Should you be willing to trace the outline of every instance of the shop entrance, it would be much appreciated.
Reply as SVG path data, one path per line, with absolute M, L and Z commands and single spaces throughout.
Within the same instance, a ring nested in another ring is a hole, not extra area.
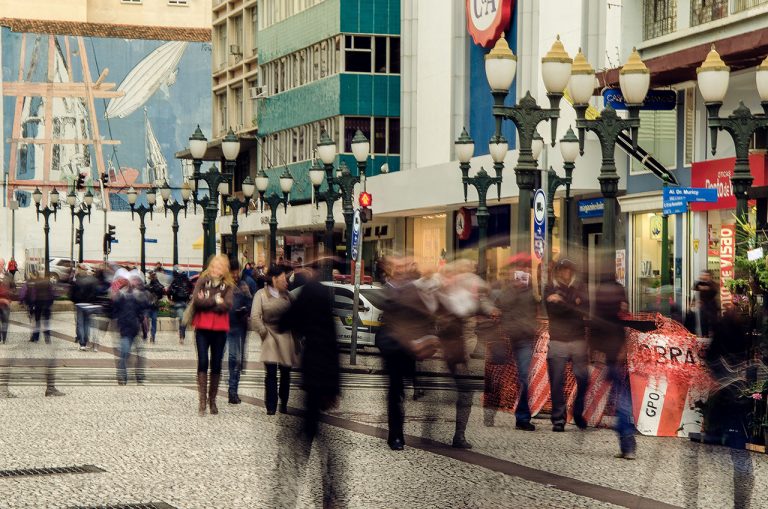
M 599 259 L 602 237 L 602 223 L 595 224 L 583 224 L 583 244 L 586 249 L 586 274 L 584 274 L 584 280 L 588 286 L 588 291 L 590 306 L 590 316 L 593 312 L 595 297 L 595 291 L 597 287 L 599 272 Z

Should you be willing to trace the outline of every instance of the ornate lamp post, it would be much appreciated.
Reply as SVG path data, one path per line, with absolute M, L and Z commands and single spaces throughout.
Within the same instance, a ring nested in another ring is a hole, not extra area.
M 629 119 L 621 119 L 610 105 L 605 108 L 598 119 L 590 120 L 586 119 L 586 112 L 594 90 L 595 80 L 595 73 L 580 49 L 574 60 L 569 88 L 577 115 L 580 153 L 583 154 L 585 131 L 591 131 L 596 134 L 601 145 L 602 159 L 599 181 L 604 203 L 602 238 L 605 258 L 601 267 L 606 271 L 614 262 L 616 239 L 615 231 L 617 214 L 616 199 L 618 188 L 619 176 L 616 169 L 614 157 L 615 146 L 624 131 L 629 131 L 633 145 L 636 145 L 638 132 L 640 125 L 639 112 L 649 88 L 650 82 L 650 72 L 642 61 L 638 52 L 634 49 L 627 62 L 620 71 L 620 86 L 629 114 Z
M 277 264 L 277 230 L 278 226 L 277 217 L 277 211 L 280 205 L 282 204 L 286 213 L 289 202 L 289 194 L 293 186 L 294 180 L 287 167 L 279 178 L 282 197 L 273 192 L 265 196 L 269 183 L 269 179 L 266 173 L 263 169 L 259 171 L 255 180 L 255 186 L 258 191 L 259 195 L 261 211 L 266 203 L 270 210 L 270 220 L 269 224 L 270 234 L 270 265 Z M 253 190 L 251 188 L 251 195 Z
M 310 179 L 315 189 L 315 194 L 326 203 L 327 209 L 325 243 L 326 254 L 329 258 L 333 258 L 333 230 L 335 223 L 333 215 L 333 207 L 335 202 L 341 198 L 347 233 L 347 267 L 351 259 L 351 233 L 354 214 L 353 202 L 355 185 L 360 183 L 360 175 L 365 174 L 368 154 L 370 150 L 370 142 L 358 129 L 352 141 L 352 150 L 358 166 L 359 175 L 353 175 L 343 161 L 334 176 L 333 164 L 336 158 L 336 143 L 323 130 L 317 149 L 318 154 L 323 164 L 323 169 L 313 165 L 310 169 Z M 326 268 L 325 279 L 330 279 L 332 267 L 330 261 Z M 322 193 L 318 190 L 323 181 L 324 176 L 328 187 Z
M 84 250 L 83 246 L 84 242 L 84 230 L 83 219 L 86 217 L 90 218 L 91 207 L 93 202 L 93 194 L 89 189 L 78 204 L 77 196 L 73 188 L 67 196 L 67 204 L 70 206 L 73 224 L 74 224 L 74 218 L 77 217 L 79 224 L 76 235 L 76 241 L 79 245 L 78 263 L 82 263 L 84 258 Z
M 699 89 L 704 99 L 708 114 L 708 123 L 711 133 L 712 155 L 717 152 L 717 132 L 724 129 L 732 138 L 735 149 L 736 160 L 733 174 L 731 178 L 732 189 L 737 201 L 736 213 L 737 223 L 737 236 L 736 249 L 737 255 L 745 255 L 747 234 L 745 227 L 748 220 L 748 192 L 753 180 L 749 165 L 749 145 L 755 131 L 768 126 L 768 58 L 766 58 L 756 70 L 756 84 L 764 113 L 754 114 L 740 101 L 738 107 L 727 117 L 720 117 L 719 112 L 728 88 L 730 71 L 713 46 L 702 66 L 697 68 Z
M 518 213 L 518 234 L 517 251 L 526 251 L 530 250 L 531 224 L 530 212 L 532 193 L 536 179 L 538 154 L 534 153 L 533 144 L 538 124 L 543 121 L 551 121 L 552 147 L 555 143 L 559 105 L 570 76 L 572 63 L 558 37 L 551 49 L 542 60 L 542 75 L 551 108 L 541 108 L 528 91 L 516 106 L 504 106 L 504 101 L 515 78 L 517 60 L 502 34 L 492 51 L 485 58 L 485 70 L 494 100 L 493 114 L 496 120 L 496 134 L 491 140 L 491 151 L 500 150 L 506 143 L 501 134 L 502 120 L 511 120 L 517 129 L 519 155 L 517 165 L 514 169 L 519 190 Z M 496 173 L 498 178 L 497 188 L 500 188 L 503 157 L 498 163 L 494 157 Z
M 186 218 L 187 210 L 187 205 L 191 195 L 192 191 L 188 182 L 184 182 L 181 189 L 182 201 L 181 203 L 175 200 L 171 201 L 171 189 L 166 181 L 160 190 L 161 197 L 164 202 L 164 214 L 166 218 L 168 210 L 172 211 L 173 221 L 172 225 L 173 237 L 173 266 L 178 265 L 178 229 L 179 231 L 178 215 L 181 210 L 184 210 Z
M 209 258 L 215 254 L 216 248 L 216 218 L 218 214 L 218 205 L 219 195 L 225 196 L 229 194 L 229 184 L 233 172 L 235 161 L 240 149 L 240 143 L 231 128 L 221 144 L 225 162 L 225 172 L 221 174 L 213 164 L 206 173 L 200 173 L 200 165 L 194 160 L 202 158 L 205 152 L 203 145 L 202 132 L 198 135 L 197 131 L 190 139 L 190 148 L 195 166 L 192 183 L 192 194 L 195 205 L 201 205 L 204 209 L 203 227 L 204 233 L 203 265 L 207 264 Z M 204 180 L 208 184 L 209 196 L 198 198 L 200 180 Z
M 564 185 L 566 193 L 566 204 L 564 212 L 560 216 L 564 218 L 563 223 L 563 228 L 565 232 L 565 239 L 566 253 L 569 242 L 569 229 L 571 198 L 570 193 L 570 189 L 572 181 L 572 174 L 575 167 L 575 161 L 578 155 L 579 148 L 578 139 L 570 126 L 564 137 L 561 139 L 559 144 L 564 163 L 565 176 L 561 177 L 550 167 L 548 171 L 548 190 L 547 211 L 548 259 L 552 260 L 552 252 L 553 246 L 552 241 L 553 227 L 555 219 L 554 206 L 554 197 L 558 188 Z
M 141 204 L 136 207 L 137 196 L 137 192 L 132 186 L 127 193 L 133 220 L 134 213 L 138 213 L 140 220 L 140 226 L 139 228 L 141 237 L 140 260 L 142 274 L 145 274 L 145 235 L 146 231 L 145 220 L 145 215 L 149 213 L 151 219 L 153 210 L 156 202 L 156 192 L 154 188 L 152 188 L 146 193 L 148 205 Z
M 37 186 L 32 194 L 36 209 L 38 222 L 41 214 L 44 216 L 44 226 L 45 248 L 44 252 L 45 260 L 45 277 L 50 278 L 50 264 L 49 235 L 50 230 L 49 221 L 50 214 L 56 217 L 57 211 L 60 207 L 59 198 L 59 192 L 54 188 L 49 197 L 49 203 L 44 207 L 41 208 L 42 193 Z
M 230 257 L 237 257 L 237 234 L 239 227 L 237 218 L 240 208 L 244 208 L 246 217 L 248 213 L 248 207 L 254 194 L 255 186 L 253 179 L 249 176 L 247 176 L 242 183 L 242 191 L 245 198 L 243 201 L 233 196 L 228 199 L 227 203 L 232 212 L 231 234 L 232 236 L 231 252 Z

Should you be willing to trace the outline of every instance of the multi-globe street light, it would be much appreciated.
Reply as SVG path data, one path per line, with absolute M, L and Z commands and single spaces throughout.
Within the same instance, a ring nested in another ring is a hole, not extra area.
M 84 230 L 83 219 L 86 217 L 90 218 L 91 209 L 94 197 L 90 189 L 85 194 L 81 200 L 78 200 L 74 185 L 67 197 L 67 203 L 70 207 L 72 218 L 72 224 L 74 230 L 74 218 L 77 217 L 80 225 L 76 231 L 76 236 L 75 240 L 79 245 L 78 263 L 83 263 L 84 255 Z
M 156 190 L 152 187 L 146 194 L 148 205 L 141 204 L 137 206 L 136 204 L 138 193 L 132 186 L 127 193 L 128 200 L 132 214 L 132 220 L 134 217 L 134 213 L 138 213 L 140 220 L 140 224 L 139 228 L 141 237 L 140 254 L 140 263 L 142 275 L 146 273 L 145 242 L 146 227 L 145 222 L 145 215 L 149 213 L 151 219 L 156 200 Z
M 45 244 L 44 255 L 45 259 L 44 266 L 46 280 L 50 277 L 50 263 L 49 234 L 50 230 L 49 221 L 50 214 L 56 217 L 57 211 L 60 207 L 59 198 L 59 192 L 54 188 L 49 197 L 49 202 L 43 207 L 41 207 L 42 193 L 37 186 L 32 194 L 35 204 L 38 222 L 41 214 L 44 216 L 44 230 Z
M 173 235 L 173 266 L 178 266 L 178 232 L 179 228 L 178 217 L 180 211 L 184 209 L 185 217 L 187 213 L 187 207 L 192 191 L 188 182 L 184 182 L 181 188 L 182 203 L 172 198 L 172 190 L 166 180 L 164 184 L 160 189 L 161 197 L 164 203 L 164 214 L 167 218 L 168 209 L 171 211 L 173 219 L 172 227 Z
M 294 180 L 287 167 L 279 177 L 280 189 L 283 195 L 281 196 L 274 192 L 266 196 L 266 192 L 269 185 L 269 178 L 263 169 L 259 171 L 255 180 L 255 186 L 259 194 L 260 204 L 262 211 L 265 203 L 266 203 L 270 210 L 270 219 L 269 223 L 270 237 L 270 250 L 269 254 L 270 265 L 275 265 L 277 262 L 277 230 L 278 226 L 277 215 L 277 211 L 280 205 L 283 205 L 286 213 L 289 202 L 289 194 L 293 186 Z M 251 196 L 254 190 L 251 187 Z
M 351 260 L 351 234 L 354 216 L 353 202 L 355 185 L 360 183 L 360 176 L 366 173 L 367 160 L 370 150 L 370 142 L 361 131 L 357 130 L 351 144 L 352 151 L 358 167 L 358 175 L 353 175 L 343 160 L 340 165 L 338 171 L 334 172 L 334 165 L 337 148 L 335 141 L 330 138 L 327 132 L 323 129 L 317 148 L 317 153 L 323 164 L 323 168 L 314 163 L 309 171 L 311 181 L 319 200 L 325 201 L 327 208 L 325 240 L 325 250 L 330 262 L 326 266 L 324 277 L 330 280 L 332 267 L 330 261 L 333 257 L 333 231 L 335 223 L 333 212 L 334 203 L 341 198 L 343 214 L 345 219 L 347 240 L 346 259 L 348 268 Z M 324 192 L 319 191 L 324 178 L 327 186 Z
M 743 256 L 747 246 L 746 240 L 748 235 L 746 231 L 748 206 L 748 192 L 753 180 L 749 165 L 749 153 L 750 143 L 756 130 L 768 127 L 768 57 L 763 61 L 756 71 L 756 85 L 764 113 L 754 114 L 740 101 L 738 107 L 727 117 L 720 117 L 719 112 L 728 89 L 730 73 L 730 69 L 723 61 L 713 45 L 702 65 L 697 69 L 698 79 L 698 87 L 705 101 L 708 116 L 707 121 L 711 134 L 711 151 L 714 156 L 717 150 L 717 132 L 723 129 L 731 136 L 734 144 L 736 161 L 733 173 L 730 177 L 733 191 L 737 202 L 736 208 L 737 232 L 736 253 Z

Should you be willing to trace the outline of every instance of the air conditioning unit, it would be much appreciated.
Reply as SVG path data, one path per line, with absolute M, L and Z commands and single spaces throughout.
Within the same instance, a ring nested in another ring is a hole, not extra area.
M 235 55 L 242 56 L 242 52 L 240 46 L 238 45 L 230 45 L 230 54 Z
M 249 88 L 249 92 L 251 100 L 252 99 L 257 99 L 263 97 L 265 94 L 264 87 L 260 86 L 254 86 Z

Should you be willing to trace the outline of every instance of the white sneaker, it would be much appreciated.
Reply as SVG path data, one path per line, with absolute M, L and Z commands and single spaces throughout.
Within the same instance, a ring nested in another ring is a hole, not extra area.
M 84 346 L 80 346 L 79 349 L 81 351 L 86 351 L 87 349 L 88 348 Z

